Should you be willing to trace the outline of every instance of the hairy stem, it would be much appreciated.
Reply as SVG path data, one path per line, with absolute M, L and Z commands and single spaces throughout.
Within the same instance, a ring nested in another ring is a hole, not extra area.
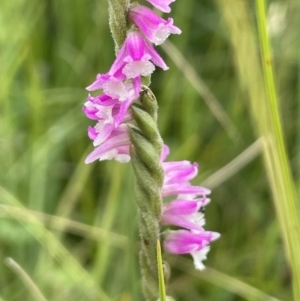
M 160 237 L 160 230 L 159 221 L 161 216 L 162 204 L 161 190 L 163 183 L 163 171 L 160 158 L 163 143 L 157 127 L 157 103 L 155 97 L 149 88 L 144 87 L 141 93 L 140 101 L 132 106 L 132 114 L 136 122 L 137 126 L 129 125 L 129 131 L 132 143 L 131 152 L 131 157 L 136 180 L 135 181 L 135 190 L 136 198 L 139 210 L 139 231 L 141 239 L 140 265 L 142 276 L 142 285 L 144 296 L 147 301 L 156 301 L 159 297 L 159 284 L 157 262 L 157 242 Z
M 112 36 L 114 40 L 115 45 L 115 49 L 116 55 L 124 42 L 126 38 L 127 28 L 127 15 L 129 7 L 130 0 L 108 0 L 109 18 L 109 23 Z
M 135 192 L 139 213 L 139 231 L 141 239 L 140 266 L 142 277 L 142 288 L 146 301 L 157 301 L 159 298 L 159 284 L 157 254 L 157 242 L 160 237 L 160 227 L 159 223 L 162 209 L 162 202 L 161 191 L 163 183 L 163 171 L 160 159 L 163 143 L 157 127 L 157 103 L 155 97 L 149 88 L 144 86 L 140 96 L 139 101 L 132 105 L 131 110 L 136 125 L 128 125 L 128 130 L 132 144 L 131 151 L 131 158 L 135 175 Z M 127 16 L 130 0 L 108 0 L 109 6 L 109 22 L 111 31 L 115 44 L 115 49 L 117 54 L 126 38 L 127 28 Z M 145 78 L 143 82 L 149 84 L 151 78 Z

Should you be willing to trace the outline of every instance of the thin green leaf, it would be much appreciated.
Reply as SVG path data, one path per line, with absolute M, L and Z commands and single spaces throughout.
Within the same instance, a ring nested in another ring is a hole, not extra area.
M 158 239 L 157 244 L 157 261 L 158 267 L 159 285 L 159 289 L 160 301 L 166 301 L 166 292 L 164 280 L 163 266 L 162 262 L 161 249 L 160 242 Z

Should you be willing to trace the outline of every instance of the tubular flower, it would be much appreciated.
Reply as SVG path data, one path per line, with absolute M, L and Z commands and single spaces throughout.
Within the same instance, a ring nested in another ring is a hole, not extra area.
M 133 101 L 135 100 L 134 96 L 134 92 L 132 92 L 130 98 L 122 102 L 112 98 L 105 94 L 100 95 L 96 97 L 93 97 L 89 95 L 88 100 L 84 105 L 83 111 L 84 111 L 88 118 L 98 121 L 96 125 L 88 128 L 88 137 L 93 140 L 93 144 L 96 148 L 94 150 L 86 159 L 85 163 L 90 163 L 98 159 L 101 161 L 106 160 L 114 159 L 120 162 L 127 162 L 130 160 L 129 151 L 129 144 L 130 146 L 129 136 L 127 132 L 127 122 L 132 120 L 132 117 L 128 109 Z
M 98 74 L 95 81 L 85 89 L 89 91 L 103 90 L 102 94 L 95 97 L 89 95 L 87 100 L 83 107 L 83 111 L 89 119 L 96 120 L 97 124 L 93 127 L 88 127 L 88 137 L 93 140 L 95 148 L 88 156 L 84 162 L 90 163 L 96 160 L 107 160 L 114 159 L 121 162 L 128 162 L 130 159 L 130 141 L 126 123 L 132 121 L 132 117 L 129 111 L 129 107 L 139 96 L 141 89 L 141 77 L 150 75 L 155 69 L 155 65 L 160 67 L 164 70 L 168 69 L 164 61 L 138 30 L 132 30 L 127 33 L 126 39 L 108 73 L 102 74 Z
M 196 269 L 203 270 L 205 267 L 202 262 L 206 257 L 209 250 L 209 243 L 219 238 L 220 234 L 216 232 L 204 231 L 196 231 L 180 230 L 175 231 L 170 231 L 166 236 L 164 243 L 164 247 L 167 252 L 175 254 L 186 254 L 190 253 L 194 260 L 194 264 Z
M 127 33 L 127 37 L 117 56 L 117 57 L 110 69 L 109 74 L 119 74 L 120 72 L 128 79 L 132 79 L 136 95 L 140 95 L 139 94 L 141 87 L 141 76 L 147 76 L 151 74 L 155 69 L 154 64 L 166 71 L 168 67 L 160 56 L 154 49 L 148 41 L 146 41 L 139 31 L 134 30 Z
M 119 125 L 122 122 L 128 121 L 132 119 L 130 114 L 128 110 L 130 106 L 134 101 L 136 99 L 132 96 L 125 101 L 121 102 L 106 95 L 107 94 L 103 94 L 96 97 L 88 96 L 88 101 L 84 104 L 83 111 L 89 119 L 96 120 L 102 120 L 105 124 L 108 123 L 114 124 L 115 127 Z
M 127 78 L 123 75 L 120 71 L 113 74 L 98 74 L 95 81 L 89 86 L 86 89 L 89 91 L 95 91 L 103 88 L 103 92 L 110 97 L 118 99 L 120 101 L 125 101 L 129 96 L 130 92 L 132 88 L 132 83 L 123 81 Z
M 127 124 L 122 124 L 116 129 L 112 130 L 106 139 L 91 152 L 88 156 L 85 161 L 85 163 L 90 163 L 96 160 L 107 160 L 114 159 L 120 162 L 124 163 L 130 161 L 130 139 L 127 130 Z M 89 129 L 89 137 L 92 139 L 96 139 L 98 134 L 99 134 L 96 128 L 93 129 Z
M 170 3 L 175 2 L 175 0 L 145 0 L 150 3 L 155 7 L 163 12 L 169 13 L 171 12 Z
M 95 81 L 91 85 L 86 88 L 89 91 L 93 91 L 103 89 L 104 93 L 113 98 L 116 98 L 120 101 L 125 101 L 129 96 L 128 94 L 134 86 L 136 97 L 138 97 L 141 89 L 141 76 L 149 76 L 155 69 L 155 65 L 165 70 L 169 69 L 158 53 L 154 49 L 148 41 L 146 41 L 140 32 L 135 30 L 127 32 L 127 37 L 116 58 L 108 73 L 104 74 L 98 74 Z M 129 80 L 132 80 L 132 84 Z
M 193 186 L 188 182 L 195 177 L 198 173 L 198 164 L 196 163 L 191 164 L 189 161 L 175 161 L 173 162 L 163 162 L 162 164 L 164 171 L 164 182 L 162 192 L 162 196 L 164 197 L 172 195 L 179 195 L 186 199 L 187 198 L 194 198 L 200 195 L 205 196 L 210 194 L 210 190 L 206 188 L 198 186 Z M 165 159 L 169 151 L 167 146 L 164 147 L 161 157 Z
M 199 199 L 187 200 L 177 199 L 170 202 L 164 206 L 161 221 L 162 224 L 167 225 L 173 225 L 181 227 L 186 229 L 193 230 L 204 231 L 203 227 L 205 224 L 204 214 L 197 211 L 199 210 L 209 203 L 210 199 L 204 198 Z
M 150 41 L 156 45 L 160 45 L 167 39 L 170 34 L 180 34 L 181 30 L 177 27 L 173 25 L 173 19 L 168 17 L 168 20 L 165 20 L 158 15 L 153 11 L 147 7 L 136 4 L 131 7 L 129 11 L 129 17 L 131 21 L 139 27 L 139 28 Z

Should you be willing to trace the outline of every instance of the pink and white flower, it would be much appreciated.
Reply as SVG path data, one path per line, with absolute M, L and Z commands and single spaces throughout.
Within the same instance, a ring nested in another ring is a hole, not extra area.
M 170 3 L 175 2 L 175 0 L 145 0 L 150 3 L 155 7 L 160 10 L 164 12 L 169 13 L 171 12 Z
M 90 94 L 87 101 L 84 105 L 83 110 L 87 117 L 93 120 L 97 120 L 97 124 L 93 127 L 88 128 L 88 137 L 93 140 L 93 144 L 96 148 L 94 150 L 86 159 L 85 163 L 90 163 L 98 159 L 101 161 L 106 160 L 114 159 L 121 162 L 127 162 L 130 160 L 129 149 L 130 142 L 126 123 L 132 120 L 132 117 L 129 108 L 132 103 L 135 99 L 134 91 L 127 93 L 130 97 L 124 101 L 121 102 L 117 99 L 115 99 L 105 94 L 93 97 Z
M 121 122 L 126 122 L 132 119 L 130 114 L 128 110 L 130 106 L 135 100 L 134 93 L 132 93 L 131 97 L 126 100 L 122 102 L 119 102 L 118 99 L 114 99 L 109 96 L 105 94 L 102 94 L 93 98 L 90 94 L 88 97 L 88 101 L 84 104 L 83 111 L 89 119 L 96 120 L 102 120 L 105 124 L 108 123 L 113 124 L 116 128 Z
M 154 49 L 148 41 L 146 41 L 140 32 L 135 30 L 133 30 L 128 32 L 127 37 L 117 56 L 117 57 L 110 69 L 108 74 L 112 75 L 121 73 L 128 79 L 132 79 L 136 95 L 139 95 L 141 88 L 141 76 L 147 76 L 151 74 L 155 69 L 155 65 L 167 71 L 168 67 L 160 56 Z
M 129 135 L 127 131 L 127 124 L 122 124 L 116 129 L 112 130 L 108 136 L 103 140 L 101 144 L 96 147 L 87 157 L 85 161 L 86 164 L 90 163 L 96 160 L 109 160 L 114 159 L 120 162 L 124 163 L 130 161 L 130 140 Z M 96 139 L 98 134 L 97 129 L 89 129 L 89 137 L 92 139 Z
M 204 231 L 203 227 L 205 224 L 204 214 L 198 211 L 209 203 L 210 199 L 206 198 L 200 198 L 202 199 L 187 200 L 177 199 L 170 202 L 165 205 L 164 204 L 161 222 L 164 225 L 172 225 L 180 227 L 187 229 L 192 230 Z
M 95 91 L 101 89 L 103 89 L 103 91 L 106 95 L 111 97 L 112 98 L 117 99 L 122 102 L 129 98 L 133 86 L 132 83 L 128 82 L 125 81 L 126 77 L 123 73 L 119 71 L 114 74 L 98 74 L 95 81 L 89 86 L 86 89 L 89 91 Z
M 219 238 L 220 234 L 216 232 L 204 231 L 197 231 L 179 230 L 174 231 L 169 231 L 165 238 L 164 244 L 164 248 L 167 252 L 175 254 L 186 254 L 190 253 L 194 260 L 194 264 L 196 269 L 203 270 L 205 267 L 202 262 L 206 257 L 209 250 L 209 243 Z
M 210 194 L 210 190 L 206 188 L 199 186 L 194 186 L 189 183 L 198 173 L 198 163 L 191 163 L 185 160 L 185 161 L 164 162 L 162 163 L 164 171 L 164 182 L 162 190 L 162 196 L 164 197 L 172 195 L 180 195 L 181 198 L 195 198 L 198 196 L 205 196 Z M 162 158 L 165 159 L 169 151 L 167 146 L 164 146 L 162 154 Z
M 160 45 L 167 39 L 170 34 L 180 34 L 181 30 L 177 27 L 173 25 L 173 19 L 168 17 L 168 20 L 165 20 L 158 15 L 153 11 L 147 7 L 136 4 L 131 7 L 129 11 L 129 17 L 131 21 L 139 27 L 139 28 L 150 41 L 156 45 Z

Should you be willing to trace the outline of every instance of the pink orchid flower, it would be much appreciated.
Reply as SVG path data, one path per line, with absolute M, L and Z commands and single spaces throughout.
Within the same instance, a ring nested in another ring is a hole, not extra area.
M 122 74 L 128 79 L 132 79 L 137 96 L 141 89 L 141 76 L 147 76 L 151 74 L 155 69 L 155 65 L 163 69 L 163 70 L 167 70 L 168 68 L 164 61 L 151 45 L 142 35 L 139 31 L 134 30 L 128 32 L 127 37 L 122 47 L 119 52 L 115 61 L 111 67 L 109 74 L 117 74 L 121 71 Z
M 165 20 L 155 13 L 155 12 L 148 8 L 137 4 L 132 6 L 129 11 L 129 17 L 131 21 L 139 27 L 139 28 L 149 40 L 156 45 L 160 45 L 167 39 L 170 34 L 180 34 L 181 30 L 177 27 L 173 25 L 173 19 L 168 17 L 168 20 Z
M 194 260 L 194 264 L 196 269 L 203 270 L 205 267 L 202 262 L 206 257 L 209 250 L 209 243 L 219 238 L 220 234 L 215 232 L 205 231 L 197 231 L 179 230 L 174 231 L 169 231 L 166 236 L 164 243 L 164 248 L 167 252 L 175 254 L 186 254 L 190 253 Z

